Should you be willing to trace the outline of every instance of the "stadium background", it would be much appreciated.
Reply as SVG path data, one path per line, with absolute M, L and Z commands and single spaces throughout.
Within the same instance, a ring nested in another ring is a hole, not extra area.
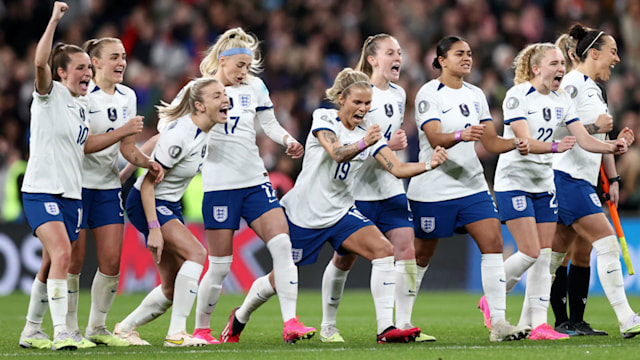
M 444 35 L 459 34 L 468 41 L 474 53 L 474 71 L 465 80 L 482 87 L 489 100 L 495 125 L 501 133 L 502 121 L 501 104 L 506 91 L 513 83 L 513 71 L 510 66 L 515 54 L 528 43 L 553 40 L 575 22 L 603 30 L 616 37 L 622 60 L 605 86 L 616 131 L 627 125 L 640 135 L 640 0 L 460 0 L 456 1 L 384 0 L 237 0 L 221 1 L 187 0 L 181 1 L 69 0 L 70 9 L 56 32 L 56 40 L 80 45 L 89 38 L 108 36 L 121 38 L 129 55 L 125 83 L 137 91 L 138 113 L 145 116 L 145 131 L 136 139 L 141 143 L 155 133 L 156 115 L 153 107 L 161 100 L 170 101 L 188 80 L 199 75 L 198 66 L 204 52 L 225 29 L 240 26 L 261 38 L 264 70 L 261 76 L 269 88 L 279 122 L 303 143 L 310 125 L 310 113 L 319 106 L 331 106 L 323 99 L 324 91 L 343 67 L 356 65 L 364 37 L 384 31 L 398 38 L 403 50 L 403 67 L 399 84 L 407 91 L 407 107 L 404 126 L 411 144 L 400 156 L 407 161 L 417 158 L 417 131 L 413 116 L 413 98 L 422 84 L 439 75 L 429 66 L 435 54 L 434 44 Z M 0 0 L 0 184 L 4 185 L 0 195 L 0 295 L 17 290 L 27 292 L 39 265 L 40 243 L 33 237 L 21 214 L 18 186 L 27 156 L 27 135 L 33 79 L 33 52 L 50 16 L 53 1 L 33 0 Z M 471 240 L 462 235 L 442 242 L 422 286 L 428 289 L 465 289 L 480 292 L 479 253 Z M 640 142 L 636 142 L 627 154 L 618 159 L 618 170 L 625 180 L 621 193 L 623 221 L 633 260 L 640 267 L 640 223 L 638 209 L 640 205 Z M 269 257 L 260 240 L 247 228 L 237 232 L 232 273 L 224 285 L 227 291 L 247 290 L 252 279 L 270 269 Z M 121 291 L 148 290 L 158 281 L 155 269 L 143 242 L 132 227 L 127 226 L 121 271 Z M 282 149 L 265 136 L 260 134 L 258 141 L 262 157 L 281 193 L 287 190 L 299 171 L 300 163 L 284 156 Z M 300 269 L 300 287 L 319 288 L 321 273 L 331 254 L 328 248 L 317 265 Z M 190 228 L 202 239 L 203 231 L 199 219 L 198 190 L 194 184 L 185 203 Z M 369 266 L 360 259 L 346 285 L 368 288 Z M 82 286 L 88 288 L 96 267 L 94 245 L 89 240 L 88 258 L 83 269 Z M 487 179 L 492 182 L 497 157 L 488 153 L 478 144 L 477 150 L 485 167 Z M 630 293 L 640 293 L 640 278 L 625 276 L 625 285 Z M 505 253 L 514 252 L 513 241 L 505 227 Z M 592 293 L 601 291 L 596 285 L 592 282 Z

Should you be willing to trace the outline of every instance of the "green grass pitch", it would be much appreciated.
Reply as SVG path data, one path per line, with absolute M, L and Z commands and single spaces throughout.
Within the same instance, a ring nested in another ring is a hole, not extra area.
M 596 328 L 608 331 L 610 335 L 601 337 L 575 337 L 562 341 L 533 341 L 525 340 L 491 344 L 488 330 L 484 328 L 481 314 L 477 308 L 478 295 L 461 292 L 438 292 L 420 291 L 414 311 L 414 324 L 438 339 L 435 343 L 377 344 L 373 304 L 369 291 L 347 290 L 342 301 L 338 318 L 338 326 L 346 341 L 344 344 L 324 344 L 316 337 L 289 346 L 282 342 L 282 324 L 277 297 L 271 300 L 256 312 L 242 334 L 240 343 L 194 348 L 163 348 L 162 343 L 169 324 L 169 313 L 138 329 L 143 338 L 151 342 L 154 346 L 118 348 L 101 347 L 73 352 L 23 349 L 18 346 L 19 335 L 23 327 L 29 296 L 18 293 L 0 298 L 0 326 L 4 335 L 0 340 L 0 358 L 21 358 L 44 359 L 53 358 L 102 359 L 213 359 L 217 358 L 262 360 L 269 359 L 387 359 L 577 359 L 640 359 L 640 336 L 624 341 L 620 335 L 614 314 L 605 297 L 590 297 L 585 318 Z M 321 319 L 320 291 L 301 291 L 298 300 L 298 312 L 305 325 L 319 327 Z M 239 295 L 223 294 L 213 315 L 212 326 L 216 337 L 225 325 L 230 311 L 241 303 L 243 297 Z M 118 295 L 108 319 L 108 324 L 111 328 L 137 306 L 145 294 Z M 507 318 L 513 323 L 517 322 L 523 296 L 508 296 Z M 91 295 L 86 291 L 81 294 L 79 316 L 81 328 L 86 325 Z M 51 335 L 51 319 L 47 313 L 44 324 L 45 331 Z M 631 297 L 630 302 L 634 309 L 640 309 L 640 297 Z M 188 321 L 189 331 L 194 326 L 193 314 Z

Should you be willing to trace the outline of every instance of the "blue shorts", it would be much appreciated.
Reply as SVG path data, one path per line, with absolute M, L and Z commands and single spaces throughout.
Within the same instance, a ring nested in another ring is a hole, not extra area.
M 70 241 L 77 240 L 82 218 L 82 200 L 64 198 L 60 195 L 47 194 L 41 193 L 22 193 L 23 201 L 23 207 L 26 218 L 33 231 L 34 236 L 37 228 L 41 225 L 51 221 L 59 221 L 64 223 Z
M 422 202 L 409 200 L 413 215 L 413 224 L 415 236 L 422 239 L 432 239 L 452 237 L 456 233 L 466 233 L 464 226 L 471 223 L 489 218 L 498 218 L 497 210 L 493 199 L 488 191 L 486 191 L 455 199 L 435 202 Z
M 128 218 L 132 225 L 147 238 L 149 233 L 147 220 L 145 215 L 143 206 L 141 200 L 140 191 L 135 188 L 132 188 L 126 200 L 126 209 Z M 156 199 L 156 212 L 158 220 L 161 225 L 173 219 L 177 219 L 183 224 L 182 208 L 180 202 L 172 202 Z
M 498 206 L 501 221 L 504 222 L 518 218 L 529 217 L 535 217 L 536 223 L 557 222 L 558 218 L 558 204 L 555 191 L 539 193 L 531 193 L 518 190 L 513 191 L 495 192 L 496 199 Z
M 272 187 L 271 183 L 268 182 L 261 185 L 240 189 L 215 191 L 205 192 L 202 205 L 202 212 L 204 221 L 205 229 L 231 229 L 235 230 L 239 229 L 240 223 L 240 219 L 244 218 L 249 225 L 256 219 L 272 209 L 281 207 L 276 195 L 276 191 Z
M 92 229 L 111 224 L 124 224 L 124 209 L 122 203 L 122 198 L 121 189 L 100 190 L 83 188 L 82 193 L 83 215 L 81 229 Z
M 569 226 L 579 219 L 585 216 L 598 213 L 603 213 L 602 204 L 594 186 L 585 180 L 572 178 L 569 174 L 561 171 L 554 170 L 554 180 L 556 188 L 559 210 L 558 219 L 562 224 Z
M 406 194 L 401 194 L 388 199 L 377 201 L 356 201 L 355 203 L 358 210 L 375 224 L 380 229 L 382 233 L 386 233 L 391 230 L 402 227 L 413 227 L 412 216 L 408 204 Z
M 332 246 L 339 254 L 344 255 L 348 253 L 339 250 L 340 246 L 350 235 L 367 226 L 375 226 L 372 222 L 359 212 L 357 208 L 352 207 L 349 212 L 334 225 L 324 229 L 310 229 L 297 226 L 288 220 L 290 236 L 292 244 L 293 261 L 298 265 L 305 265 L 315 263 L 322 248 L 325 243 L 329 242 Z

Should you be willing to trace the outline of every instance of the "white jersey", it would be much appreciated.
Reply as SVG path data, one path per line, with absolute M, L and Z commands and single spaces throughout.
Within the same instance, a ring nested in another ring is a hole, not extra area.
M 199 172 L 206 158 L 210 132 L 206 133 L 199 129 L 192 120 L 190 115 L 186 115 L 171 122 L 161 134 L 151 156 L 157 162 L 163 166 L 166 170 L 164 178 L 160 183 L 155 186 L 155 198 L 168 201 L 175 202 L 181 199 L 191 179 Z M 144 176 L 140 176 L 134 185 L 136 189 L 140 190 Z M 144 173 L 146 176 L 147 169 Z
M 89 88 L 89 107 L 88 118 L 92 134 L 103 134 L 123 126 L 132 117 L 136 115 L 137 109 L 135 92 L 130 88 L 116 83 L 116 89 L 113 95 L 107 94 L 91 81 Z M 121 184 L 119 176 L 119 169 L 117 164 L 120 141 L 98 152 L 86 155 L 83 164 L 83 188 L 104 190 L 121 188 Z
M 81 200 L 82 186 L 82 164 L 84 156 L 84 146 L 89 134 L 88 122 L 86 118 L 87 108 L 87 97 L 74 97 L 66 87 L 57 81 L 52 81 L 51 91 L 47 94 L 41 95 L 34 91 L 31 109 L 30 140 L 29 150 L 30 154 L 22 187 L 22 192 L 33 193 L 59 194 L 65 198 Z
M 256 120 L 260 123 L 266 134 L 273 140 L 281 145 L 284 137 L 287 133 L 277 121 L 274 114 L 272 101 L 269 96 L 269 92 L 262 80 L 256 77 L 249 76 L 240 84 L 225 87 L 226 93 L 230 101 L 227 123 L 223 126 L 216 126 L 211 130 L 209 155 L 203 169 L 203 188 L 204 192 L 245 188 L 262 184 L 269 181 L 268 173 L 260 156 L 256 141 Z M 186 88 L 192 85 L 193 81 L 184 87 L 174 100 L 172 104 L 180 101 Z M 162 132 L 166 122 L 161 120 L 158 124 L 158 130 Z
M 363 151 L 348 162 L 337 163 L 323 147 L 317 138 L 315 132 L 321 130 L 327 130 L 334 133 L 342 145 L 356 143 L 366 135 L 366 128 L 360 125 L 351 131 L 345 127 L 337 116 L 337 109 L 318 109 L 313 112 L 313 120 L 310 133 L 306 142 L 302 170 L 297 179 L 293 188 L 282 198 L 281 202 L 290 221 L 298 226 L 313 229 L 320 229 L 332 226 L 340 220 L 355 203 L 352 190 L 355 177 L 359 176 L 358 171 L 367 157 L 373 157 L 386 143 L 383 139 Z
M 565 90 L 572 98 L 578 115 L 583 125 L 587 125 L 595 123 L 600 114 L 608 113 L 608 109 L 603 97 L 601 89 L 592 79 L 576 70 L 574 70 L 563 77 L 562 86 Z M 573 178 L 586 180 L 594 186 L 597 186 L 599 172 L 602 156 L 600 153 L 594 153 L 586 151 L 576 143 L 573 148 L 563 153 L 557 154 L 553 157 L 553 168 L 567 173 Z M 593 134 L 594 137 L 602 141 L 606 139 L 606 134 Z M 570 135 L 567 131 L 566 135 Z
M 505 128 L 504 137 L 516 137 L 509 125 L 515 121 L 527 121 L 531 138 L 546 142 L 552 142 L 554 138 L 554 132 L 558 131 L 559 126 L 565 126 L 575 121 L 579 121 L 574 104 L 569 94 L 561 89 L 545 95 L 537 91 L 528 81 L 517 85 L 508 90 L 503 105 Z M 541 193 L 555 190 L 552 163 L 553 154 L 530 154 L 523 156 L 516 150 L 512 150 L 499 156 L 494 183 L 494 191 L 506 191 L 519 190 L 531 193 Z
M 359 172 L 359 176 L 355 179 L 354 194 L 356 200 L 367 201 L 375 201 L 388 199 L 397 195 L 404 193 L 404 186 L 402 180 L 397 178 L 386 170 L 375 158 L 369 157 L 364 162 Z M 371 109 L 367 115 L 369 124 L 379 124 L 384 137 L 388 142 L 393 134 L 399 130 L 403 122 L 404 111 L 406 103 L 406 95 L 404 90 L 400 87 L 394 84 L 389 84 L 389 88 L 384 91 L 373 86 L 373 92 Z
M 472 125 L 476 125 L 492 120 L 485 95 L 478 87 L 464 82 L 460 89 L 454 89 L 446 86 L 438 80 L 434 79 L 423 85 L 417 94 L 415 102 L 416 106 L 415 117 L 419 133 L 420 148 L 419 161 L 429 163 L 434 150 L 422 128 L 428 121 L 441 121 L 442 133 L 452 133 Z M 409 199 L 422 202 L 432 202 L 449 200 L 463 197 L 488 190 L 483 168 L 475 151 L 475 142 L 460 142 L 447 149 L 448 160 L 440 166 L 432 170 L 411 178 L 407 193 Z

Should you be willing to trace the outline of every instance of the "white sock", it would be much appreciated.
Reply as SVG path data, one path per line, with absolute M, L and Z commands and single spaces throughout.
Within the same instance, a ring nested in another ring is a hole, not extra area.
M 395 295 L 396 327 L 402 329 L 409 329 L 413 327 L 411 320 L 413 306 L 415 302 L 417 292 L 416 287 L 417 267 L 415 257 L 414 259 L 404 260 L 396 260 L 395 264 L 396 284 Z
M 276 236 L 269 240 L 266 245 L 271 255 L 273 262 L 274 281 L 280 305 L 283 322 L 296 317 L 297 312 L 296 308 L 297 304 L 298 286 L 298 270 L 293 260 L 291 242 L 288 234 L 283 233 Z
M 276 292 L 273 288 L 269 280 L 269 273 L 255 280 L 247 294 L 243 303 L 236 311 L 235 316 L 240 323 L 245 324 L 249 321 L 251 315 L 254 311 L 276 294 Z
M 198 290 L 198 281 L 203 270 L 203 265 L 189 260 L 187 260 L 182 265 L 179 270 L 175 280 L 174 289 L 173 304 L 170 323 L 167 335 L 169 336 L 182 331 L 186 331 L 186 322 L 195 301 Z
M 371 273 L 370 286 L 375 306 L 377 325 L 377 334 L 380 334 L 389 327 L 393 325 L 393 311 L 395 287 L 395 282 L 394 259 L 392 255 L 387 257 L 375 259 L 371 261 L 372 265 Z
M 521 316 L 518 325 L 532 327 L 532 316 L 531 309 L 527 295 L 525 294 L 522 307 Z M 555 273 L 564 260 L 566 252 L 561 253 L 552 251 L 551 254 L 550 267 L 551 283 L 552 285 L 555 278 Z
M 429 265 L 428 265 L 424 267 L 417 265 L 416 287 L 416 292 L 417 293 L 418 293 L 420 289 L 421 285 L 422 282 L 425 274 L 428 269 Z M 416 296 L 417 298 L 417 295 L 416 293 Z
M 66 315 L 68 306 L 67 293 L 67 279 L 47 279 L 47 292 L 49 301 L 49 305 L 54 331 L 54 337 L 60 332 L 66 330 Z
M 167 298 L 163 293 L 160 285 L 158 285 L 145 297 L 139 306 L 122 321 L 120 323 L 119 330 L 123 332 L 130 332 L 138 327 L 146 324 L 163 314 L 171 307 L 172 301 Z
M 555 274 L 557 270 L 561 265 L 566 255 L 566 252 L 558 252 L 553 251 L 551 252 L 550 269 L 550 273 L 552 276 L 552 284 L 555 277 Z
M 119 274 L 109 276 L 102 273 L 98 270 L 95 275 L 92 283 L 91 294 L 91 306 L 87 328 L 87 329 L 91 330 L 106 326 L 106 321 L 107 315 L 111 308 L 116 296 L 119 282 Z
M 67 273 L 67 284 L 68 292 L 67 296 L 68 306 L 66 317 L 66 323 L 67 329 L 72 332 L 79 330 L 78 321 L 78 317 L 77 312 L 79 301 L 79 280 L 80 274 L 75 274 Z
M 506 301 L 506 296 L 503 254 L 481 254 L 481 274 L 483 290 L 489 307 L 492 323 L 505 319 Z
M 36 276 L 33 282 L 30 294 L 29 304 L 26 319 L 27 320 L 23 331 L 25 333 L 31 333 L 40 330 L 46 310 L 48 309 L 48 302 L 47 285 L 39 280 Z
M 531 318 L 531 327 L 535 328 L 547 322 L 547 312 L 549 301 L 551 286 L 551 277 L 550 270 L 551 252 L 551 248 L 542 248 L 536 261 L 530 268 L 527 275 L 527 280 L 525 296 L 528 300 L 528 306 Z
M 593 246 L 596 251 L 597 257 L 597 268 L 600 281 L 604 291 L 617 317 L 620 326 L 624 325 L 629 317 L 633 315 L 634 313 L 629 304 L 626 296 L 623 279 L 621 264 L 619 258 L 619 250 L 617 241 L 615 236 L 611 235 L 598 240 L 593 243 Z
M 322 320 L 321 327 L 325 327 L 329 325 L 336 325 L 338 308 L 343 294 L 344 288 L 350 270 L 345 271 L 338 268 L 334 265 L 332 260 L 330 260 L 325 269 L 322 280 Z
M 524 272 L 528 269 L 535 263 L 536 259 L 518 251 L 514 254 L 504 261 L 504 270 L 506 278 L 506 291 L 509 292 L 514 288 L 519 281 Z
M 223 281 L 229 273 L 233 257 L 231 256 L 218 257 L 214 256 L 208 256 L 209 262 L 209 267 L 201 281 L 199 286 L 196 306 L 195 329 L 206 329 L 210 328 L 211 315 L 214 310 L 219 299 L 222 288 Z

